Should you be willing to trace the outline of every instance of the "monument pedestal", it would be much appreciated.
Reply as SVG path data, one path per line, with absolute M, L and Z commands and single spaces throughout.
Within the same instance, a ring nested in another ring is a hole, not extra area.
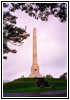
M 42 77 L 42 76 L 39 72 L 39 67 L 36 63 L 36 65 L 32 65 L 31 71 L 31 75 L 30 73 L 29 77 Z

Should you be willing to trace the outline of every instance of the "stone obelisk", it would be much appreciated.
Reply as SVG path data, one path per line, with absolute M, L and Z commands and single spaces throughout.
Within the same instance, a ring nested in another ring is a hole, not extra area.
M 31 69 L 31 73 L 29 77 L 42 77 L 42 76 L 39 71 L 39 67 L 37 63 L 37 43 L 36 32 L 36 28 L 34 28 L 33 31 L 33 64 Z

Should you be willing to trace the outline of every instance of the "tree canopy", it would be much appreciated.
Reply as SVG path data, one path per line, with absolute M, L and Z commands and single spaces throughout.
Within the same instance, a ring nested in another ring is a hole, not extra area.
M 10 7 L 10 11 L 14 11 L 20 9 L 22 10 L 20 11 L 25 11 L 25 13 L 26 13 L 30 16 L 34 17 L 35 19 L 39 19 L 39 18 L 43 21 L 47 21 L 48 20 L 48 16 L 50 15 L 54 15 L 55 17 L 59 17 L 61 22 L 65 22 L 67 17 L 67 4 L 65 3 L 16 3 L 18 4 L 14 3 L 11 3 L 12 6 Z
M 24 27 L 23 29 L 16 26 L 16 21 L 17 17 L 12 15 L 9 11 L 4 11 L 3 14 L 3 53 L 6 54 L 10 52 L 14 53 L 18 52 L 14 49 L 13 51 L 9 46 L 8 48 L 8 42 L 9 42 L 15 45 L 21 45 L 22 44 L 24 39 L 25 39 L 29 36 L 31 35 L 27 34 L 26 30 Z M 8 5 L 6 4 L 3 5 L 4 7 L 8 7 Z M 2 57 L 5 59 L 7 59 L 7 56 Z
M 17 26 L 16 27 L 17 17 L 15 16 L 13 16 L 11 12 L 15 12 L 15 11 L 20 9 L 20 10 L 25 12 L 26 13 L 30 16 L 33 17 L 38 20 L 39 19 L 41 19 L 43 21 L 48 21 L 48 16 L 51 15 L 52 15 L 60 19 L 61 22 L 65 22 L 67 19 L 67 4 L 65 3 L 3 3 L 4 10 L 5 8 L 8 8 L 8 11 L 5 10 L 4 12 L 3 10 L 3 53 L 6 54 L 10 52 L 15 53 L 16 53 L 16 50 L 15 49 L 13 50 L 10 49 L 10 47 L 8 47 L 8 42 L 10 42 L 15 45 L 20 45 L 22 44 L 24 39 L 25 39 L 29 36 L 30 36 L 26 31 L 26 27 L 24 28 L 23 29 Z M 8 57 L 4 56 L 5 59 Z

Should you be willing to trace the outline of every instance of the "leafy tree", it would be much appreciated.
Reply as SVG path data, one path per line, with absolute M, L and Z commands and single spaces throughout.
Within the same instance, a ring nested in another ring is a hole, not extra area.
M 3 14 L 3 51 L 4 55 L 6 53 L 13 52 L 11 53 L 16 53 L 16 50 L 15 49 L 13 50 L 8 47 L 8 42 L 10 42 L 15 45 L 21 45 L 22 44 L 24 39 L 25 39 L 30 35 L 28 34 L 27 33 L 25 29 L 22 29 L 16 26 L 16 21 L 17 17 L 12 15 L 9 11 L 4 11 Z M 8 7 L 8 4 L 5 4 L 4 2 L 3 7 Z M 7 59 L 7 56 L 2 57 L 5 59 Z
M 50 75 L 46 75 L 46 78 L 53 78 L 53 76 L 49 74 Z
M 67 80 L 67 73 L 63 73 L 60 77 L 60 79 Z
M 20 11 L 25 11 L 25 13 L 26 13 L 30 16 L 34 17 L 35 19 L 39 19 L 39 18 L 43 21 L 47 21 L 48 20 L 48 16 L 50 15 L 54 15 L 56 17 L 60 18 L 61 23 L 62 22 L 65 22 L 67 17 L 67 4 L 65 3 L 11 3 L 10 11 L 14 11 L 20 9 L 22 10 Z
M 55 17 L 59 18 L 61 22 L 65 22 L 67 18 L 67 4 L 65 3 L 12 3 L 6 4 L 8 3 L 3 3 L 3 7 L 6 8 L 10 9 L 8 11 L 4 11 L 3 14 L 3 51 L 4 55 L 6 53 L 13 52 L 11 53 L 16 53 L 16 50 L 11 50 L 8 46 L 8 42 L 10 42 L 16 45 L 18 44 L 20 45 L 22 44 L 24 39 L 25 39 L 30 35 L 28 34 L 27 33 L 25 28 L 23 29 L 20 28 L 16 26 L 16 21 L 17 17 L 12 15 L 11 12 L 15 12 L 15 11 L 20 9 L 20 10 L 25 12 L 26 13 L 30 16 L 36 18 L 34 19 L 39 19 L 39 17 L 42 21 L 46 21 L 48 20 L 48 16 L 50 15 L 54 15 Z M 8 57 L 4 56 L 5 59 Z
M 24 78 L 24 74 L 23 76 L 20 77 L 23 78 Z

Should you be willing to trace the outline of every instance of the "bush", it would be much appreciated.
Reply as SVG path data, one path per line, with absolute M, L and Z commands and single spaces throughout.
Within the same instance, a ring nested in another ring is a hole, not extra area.
M 39 79 L 35 79 L 35 83 L 39 88 L 40 86 L 41 82 L 40 84 Z
M 46 75 L 46 78 L 53 78 L 53 76 L 49 74 L 50 75 Z
M 44 88 L 44 85 L 42 84 L 41 83 L 40 88 Z
M 63 73 L 60 77 L 60 79 L 65 80 L 67 80 L 67 73 Z

